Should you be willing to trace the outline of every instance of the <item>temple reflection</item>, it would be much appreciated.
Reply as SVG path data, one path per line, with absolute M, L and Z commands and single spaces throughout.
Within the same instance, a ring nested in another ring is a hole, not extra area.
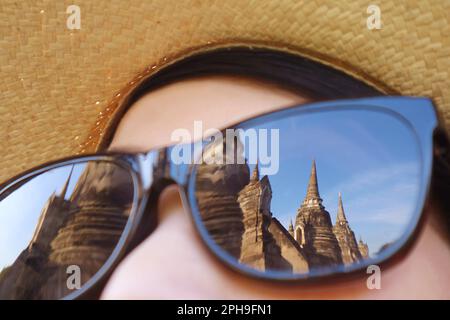
M 241 263 L 259 270 L 273 270 L 297 273 L 306 273 L 315 268 L 355 264 L 369 257 L 368 245 L 361 240 L 357 241 L 349 222 L 346 217 L 342 197 L 340 193 L 335 223 L 333 224 L 329 213 L 325 208 L 319 192 L 316 164 L 313 160 L 305 197 L 287 229 L 284 227 L 271 211 L 272 187 L 268 176 L 260 177 L 258 163 L 251 174 L 248 164 L 203 164 L 198 167 L 196 178 L 196 198 L 203 223 L 213 241 Z
M 93 161 L 88 163 L 73 165 L 64 184 L 59 190 L 52 193 L 42 209 L 33 235 L 27 247 L 19 255 L 15 261 L 0 272 L 0 298 L 7 299 L 52 299 L 59 298 L 71 293 L 66 284 L 68 276 L 66 271 L 68 266 L 73 265 L 79 266 L 81 271 L 81 283 L 88 281 L 106 261 L 117 244 L 125 226 L 130 212 L 133 196 L 133 183 L 130 174 L 124 169 L 113 163 L 97 161 Z M 84 166 L 84 169 L 77 179 L 75 186 L 69 195 L 68 188 L 72 178 L 74 166 Z M 26 183 L 33 188 L 40 188 L 38 184 L 31 180 Z M 13 192 L 22 192 L 20 188 Z

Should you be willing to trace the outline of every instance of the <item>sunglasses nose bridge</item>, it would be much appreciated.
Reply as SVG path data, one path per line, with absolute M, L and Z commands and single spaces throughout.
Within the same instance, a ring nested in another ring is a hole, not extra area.
M 153 150 L 152 150 L 145 154 L 140 155 L 139 160 L 139 168 L 143 186 L 147 190 L 152 190 L 160 192 L 168 186 L 175 184 L 182 185 L 186 184 L 190 169 L 190 164 L 185 164 L 183 163 L 179 164 L 172 160 L 171 155 L 173 147 L 165 147 Z

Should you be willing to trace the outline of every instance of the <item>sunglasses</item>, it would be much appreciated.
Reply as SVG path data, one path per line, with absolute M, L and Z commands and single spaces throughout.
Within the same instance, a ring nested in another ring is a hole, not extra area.
M 206 247 L 220 260 L 238 272 L 261 279 L 290 282 L 322 281 L 365 273 L 368 266 L 385 264 L 401 254 L 409 247 L 419 227 L 431 180 L 434 146 L 433 135 L 440 128 L 434 106 L 430 99 L 407 97 L 378 97 L 372 98 L 321 102 L 292 107 L 255 117 L 193 142 L 176 144 L 144 153 L 110 153 L 78 156 L 43 165 L 10 180 L 0 187 L 0 299 L 65 299 L 97 297 L 118 263 L 157 227 L 157 200 L 163 189 L 172 184 L 179 185 L 184 205 Z

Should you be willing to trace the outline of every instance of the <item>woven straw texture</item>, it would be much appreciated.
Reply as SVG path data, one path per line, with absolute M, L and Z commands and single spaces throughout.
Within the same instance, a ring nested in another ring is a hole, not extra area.
M 450 128 L 450 1 L 415 0 L 399 1 L 376 1 L 381 10 L 382 30 L 368 30 L 366 25 L 368 1 L 271 0 L 245 1 L 241 0 L 211 1 L 148 0 L 136 1 L 109 0 L 45 1 L 18 1 L 2 0 L 0 4 L 0 146 L 0 181 L 40 163 L 81 152 L 95 151 L 102 133 L 121 97 L 116 95 L 142 77 L 191 52 L 219 46 L 243 44 L 272 47 L 298 53 L 332 65 L 382 88 L 406 95 L 426 95 L 434 98 Z M 81 9 L 81 30 L 69 30 L 66 26 L 67 6 L 76 3 Z

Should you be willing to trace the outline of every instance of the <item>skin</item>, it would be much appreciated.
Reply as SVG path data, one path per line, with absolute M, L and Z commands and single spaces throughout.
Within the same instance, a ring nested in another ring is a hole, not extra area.
M 435 205 L 427 205 L 424 224 L 411 248 L 406 255 L 382 271 L 381 290 L 369 290 L 366 285 L 367 274 L 344 280 L 331 280 L 318 284 L 283 284 L 249 278 L 230 269 L 211 254 L 199 237 L 187 211 L 183 209 L 178 188 L 171 185 L 160 196 L 158 214 L 159 224 L 156 230 L 128 256 L 124 260 L 114 272 L 102 295 L 103 299 L 406 299 L 425 298 L 450 299 L 450 248 L 447 236 L 440 228 L 442 224 Z M 117 151 L 145 151 L 163 145 L 171 144 L 170 135 L 177 128 L 193 129 L 193 120 L 202 120 L 205 128 L 220 128 L 255 115 L 287 106 L 307 102 L 306 98 L 283 88 L 257 80 L 231 76 L 211 76 L 184 80 L 153 91 L 142 98 L 126 113 L 115 134 L 110 149 Z

